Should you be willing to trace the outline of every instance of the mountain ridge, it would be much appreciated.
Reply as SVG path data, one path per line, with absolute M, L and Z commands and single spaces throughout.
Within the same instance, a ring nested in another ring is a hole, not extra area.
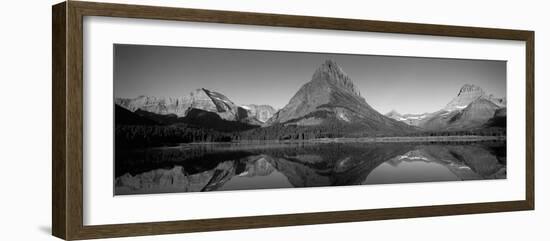
M 499 109 L 506 108 L 506 97 L 496 98 L 491 94 L 487 94 L 481 87 L 471 84 L 464 84 L 459 90 L 457 95 L 441 109 L 432 113 L 416 114 L 407 114 L 403 115 L 396 112 L 389 112 L 385 115 L 396 120 L 404 122 L 410 125 L 417 126 L 423 129 L 432 131 L 437 130 L 447 130 L 466 129 L 479 128 L 483 127 L 485 123 L 489 121 Z M 471 113 L 478 111 L 477 116 Z M 483 110 L 479 110 L 480 106 L 484 106 Z
M 268 123 L 273 124 L 281 124 L 286 125 L 290 124 L 302 126 L 315 126 L 337 122 L 343 125 L 352 124 L 362 126 L 366 132 L 380 132 L 384 131 L 393 132 L 413 131 L 414 128 L 400 122 L 396 121 L 381 114 L 369 105 L 362 96 L 350 77 L 332 60 L 326 60 L 314 73 L 310 81 L 305 83 L 301 87 L 284 107 L 275 113 Z
M 115 104 L 133 112 L 140 110 L 162 115 L 174 114 L 178 117 L 185 117 L 191 109 L 199 109 L 215 113 L 225 120 L 232 121 L 240 121 L 245 123 L 249 123 L 257 125 L 265 123 L 266 120 L 261 121 L 257 118 L 267 119 L 271 117 L 270 114 L 274 112 L 274 108 L 268 105 L 261 105 L 239 106 L 222 93 L 204 88 L 198 88 L 191 92 L 187 95 L 182 97 L 159 97 L 142 95 L 135 98 L 115 98 Z

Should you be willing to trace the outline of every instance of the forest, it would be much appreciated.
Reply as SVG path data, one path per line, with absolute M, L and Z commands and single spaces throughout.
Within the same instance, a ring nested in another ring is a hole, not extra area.
M 322 138 L 361 137 L 379 137 L 396 136 L 387 134 L 374 132 L 358 131 L 353 127 L 334 124 L 334 125 L 305 126 L 287 125 L 279 124 L 267 127 L 263 127 L 242 131 L 220 131 L 212 129 L 208 129 L 186 124 L 179 123 L 170 125 L 116 125 L 115 130 L 115 140 L 118 147 L 170 146 L 182 143 L 205 142 L 230 142 L 252 140 L 264 141 L 271 140 L 306 140 Z M 420 131 L 411 133 L 407 133 L 399 136 L 416 136 L 420 137 L 427 136 L 506 136 L 506 129 L 493 127 L 480 129 L 468 130 L 444 131 Z

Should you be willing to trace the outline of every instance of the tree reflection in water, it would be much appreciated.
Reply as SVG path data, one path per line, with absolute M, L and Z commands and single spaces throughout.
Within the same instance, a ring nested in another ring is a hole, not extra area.
M 115 195 L 178 192 L 188 192 L 280 188 L 354 185 L 463 180 L 506 179 L 506 142 L 440 143 L 305 143 L 233 144 L 196 144 L 167 148 L 156 148 L 136 150 L 117 150 L 115 165 Z

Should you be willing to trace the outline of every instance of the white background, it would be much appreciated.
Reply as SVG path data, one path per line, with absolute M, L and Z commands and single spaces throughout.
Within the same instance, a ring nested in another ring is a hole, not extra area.
M 549 178 L 545 173 L 550 167 L 543 152 L 548 143 L 543 138 L 550 130 L 544 124 L 549 114 L 543 103 L 550 101 L 550 97 L 544 94 L 550 87 L 547 81 L 550 73 L 545 66 L 549 65 L 550 30 L 546 22 L 550 21 L 544 1 L 458 1 L 454 2 L 432 1 L 379 1 L 368 3 L 361 1 L 299 1 L 293 0 L 265 1 L 179 1 L 177 5 L 186 7 L 234 10 L 356 18 L 509 28 L 536 30 L 536 120 L 537 125 L 536 156 L 536 211 L 398 220 L 278 228 L 157 236 L 154 240 L 301 240 L 305 239 L 328 240 L 340 239 L 353 240 L 377 239 L 394 240 L 400 239 L 415 240 L 462 240 L 466 239 L 505 240 L 521 240 L 527 237 L 531 240 L 545 240 L 549 239 L 547 228 L 550 221 Z M 0 23 L 2 31 L 0 50 L 1 69 L 0 74 L 0 98 L 3 108 L 0 120 L 2 161 L 1 171 L 2 195 L 0 199 L 0 240 L 56 240 L 50 236 L 51 202 L 51 63 L 50 6 L 54 1 L 32 1 L 12 1 L 4 5 Z M 151 240 L 153 237 L 128 238 L 128 240 Z M 156 1 L 156 3 L 177 4 L 169 1 Z

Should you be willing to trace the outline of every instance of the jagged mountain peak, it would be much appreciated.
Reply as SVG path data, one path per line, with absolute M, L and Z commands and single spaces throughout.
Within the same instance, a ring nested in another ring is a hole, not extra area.
M 310 81 L 306 82 L 296 93 L 290 100 L 288 104 L 273 115 L 269 122 L 272 123 L 284 123 L 291 120 L 301 118 L 315 111 L 324 106 L 346 106 L 351 108 L 360 106 L 371 109 L 359 94 L 351 80 L 333 60 L 327 60 L 316 69 Z
M 326 59 L 324 63 L 322 63 L 318 69 L 318 70 L 329 71 L 333 71 L 337 72 L 344 73 L 342 69 L 335 61 L 331 59 Z
M 333 85 L 338 86 L 356 95 L 360 96 L 360 92 L 351 79 L 334 60 L 327 59 L 324 63 L 320 65 L 314 73 L 311 82 L 314 83 L 326 82 Z
M 226 96 L 216 91 L 204 88 L 199 88 L 192 91 L 187 95 L 180 97 L 161 97 L 141 95 L 135 98 L 116 98 L 114 103 L 133 112 L 139 109 L 145 111 L 161 115 L 174 114 L 179 117 L 185 117 L 190 109 L 198 109 L 217 113 L 222 119 L 229 120 L 239 120 L 245 117 L 244 109 L 240 110 L 238 106 Z
M 459 96 L 467 94 L 471 94 L 473 93 L 480 96 L 484 95 L 484 92 L 482 88 L 476 85 L 470 84 L 464 84 L 459 91 L 460 92 L 456 95 Z
M 233 101 L 231 101 L 228 97 L 224 95 L 219 92 L 212 90 L 204 88 L 201 88 L 196 90 L 197 91 L 202 91 L 206 94 L 211 98 L 214 98 L 234 105 Z
M 273 124 L 278 124 L 304 126 L 331 126 L 340 125 L 361 127 L 363 131 L 370 133 L 380 132 L 385 131 L 394 133 L 411 131 L 415 128 L 389 118 L 374 110 L 359 93 L 352 81 L 333 60 L 326 60 L 314 73 L 311 80 L 303 85 L 291 99 L 287 105 L 275 113 L 268 123 Z
M 184 97 L 161 97 L 141 95 L 135 98 L 115 98 L 115 104 L 125 108 L 133 112 L 139 109 L 156 113 L 161 114 L 175 114 L 179 116 L 184 115 L 185 111 L 187 107 L 183 105 L 186 102 Z
M 484 91 L 481 87 L 471 84 L 464 84 L 460 89 L 456 97 L 455 97 L 445 106 L 444 110 L 450 111 L 462 109 L 466 108 L 468 105 L 477 99 L 487 96 L 486 95 Z
M 405 122 L 410 125 L 418 126 L 428 130 L 442 130 L 466 128 L 472 128 L 480 125 L 494 114 L 495 110 L 506 107 L 506 97 L 496 98 L 491 94 L 487 94 L 481 87 L 474 84 L 464 84 L 459 90 L 457 95 L 442 109 L 435 112 L 415 115 L 416 114 L 408 114 L 396 115 L 391 112 L 385 115 L 396 120 Z

